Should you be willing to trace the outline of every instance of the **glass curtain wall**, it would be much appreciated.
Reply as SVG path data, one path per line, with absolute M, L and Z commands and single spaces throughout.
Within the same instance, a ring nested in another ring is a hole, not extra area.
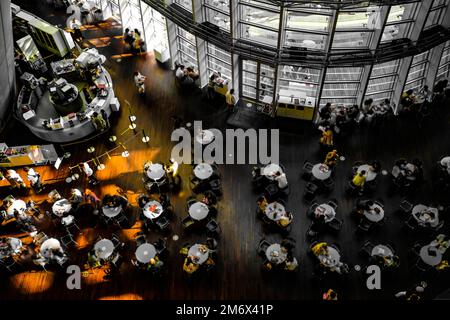
M 165 50 L 169 47 L 166 21 L 165 17 L 158 12 L 154 10 L 144 2 L 141 2 L 142 14 L 144 22 L 144 27 L 146 39 L 147 46 L 147 50 L 149 51 L 157 47 L 160 52 Z
M 447 7 L 446 7 L 448 3 L 448 0 L 433 0 L 433 3 L 427 18 L 427 20 L 425 25 L 425 29 L 441 24 Z
M 444 48 L 439 65 L 437 74 L 435 82 L 436 82 L 442 79 L 449 78 L 450 76 L 450 41 L 447 41 Z
M 366 92 L 365 99 L 372 98 L 375 103 L 381 101 L 385 99 L 391 99 L 392 94 L 395 82 L 397 78 L 397 73 L 401 60 L 396 60 L 388 62 L 379 64 L 375 64 L 372 69 Z
M 277 46 L 279 25 L 280 21 L 280 14 L 279 7 L 271 5 L 263 1 L 243 0 L 239 0 L 239 21 L 240 37 L 243 39 L 256 42 L 270 46 Z
M 119 0 L 120 9 L 121 13 L 122 21 L 122 26 L 124 30 L 128 28 L 131 30 L 137 29 L 141 33 L 141 37 L 144 37 L 143 25 L 142 20 L 140 4 L 141 0 Z
M 327 103 L 334 103 L 348 105 L 352 105 L 356 103 L 357 94 L 360 84 L 363 71 L 363 67 L 339 67 L 335 68 L 328 68 L 326 72 L 325 80 L 320 101 L 320 105 L 324 105 Z
M 229 0 L 204 0 L 203 7 L 204 8 L 205 20 L 214 24 L 218 26 L 225 31 L 230 33 L 231 31 L 230 17 Z
M 299 8 L 292 8 L 287 10 L 286 13 L 285 41 L 284 45 L 288 47 L 301 47 L 314 50 L 324 50 L 326 46 L 331 23 L 332 13 L 330 10 L 313 10 L 305 5 Z
M 103 13 L 104 18 L 107 19 L 110 17 L 112 17 L 115 19 L 120 21 L 121 17 L 119 4 L 118 0 L 101 0 L 97 2 L 97 4 L 101 9 Z
M 197 71 L 198 69 L 197 48 L 196 44 L 196 40 L 195 36 L 181 28 L 177 26 L 176 29 L 176 39 L 178 56 L 179 62 L 183 64 L 188 67 L 194 67 Z
M 381 41 L 384 42 L 402 38 L 409 38 L 416 14 L 418 3 L 409 3 L 407 4 L 397 5 L 391 6 L 383 33 Z
M 278 67 L 279 80 L 278 95 L 281 96 L 295 98 L 302 98 L 307 97 L 316 98 L 319 85 L 320 69 L 316 69 L 300 66 L 282 65 Z
M 419 90 L 424 84 L 425 78 L 425 74 L 428 67 L 429 59 L 428 61 L 429 55 L 429 51 L 414 56 L 403 91 L 406 91 L 411 89 L 415 90 Z
M 174 0 L 173 2 L 183 8 L 192 13 L 192 0 Z
M 212 74 L 215 71 L 220 72 L 222 78 L 232 81 L 232 68 L 231 55 L 230 53 L 219 48 L 209 43 L 207 45 L 207 63 L 208 75 Z

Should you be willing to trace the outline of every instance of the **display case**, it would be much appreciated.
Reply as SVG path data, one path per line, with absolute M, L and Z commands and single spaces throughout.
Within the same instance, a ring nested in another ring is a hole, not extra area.
M 0 167 L 13 167 L 33 165 L 41 165 L 55 162 L 58 157 L 53 145 L 43 145 L 39 146 L 37 145 L 8 147 L 5 143 L 0 143 Z

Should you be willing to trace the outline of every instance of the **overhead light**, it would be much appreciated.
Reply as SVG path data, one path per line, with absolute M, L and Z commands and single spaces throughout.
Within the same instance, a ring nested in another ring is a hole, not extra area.
M 131 123 L 129 126 L 130 131 L 131 130 L 134 130 L 137 126 L 135 123 Z
M 106 166 L 104 165 L 106 164 L 102 164 L 102 163 L 98 165 L 97 168 L 100 172 L 101 171 L 104 170 Z
M 88 148 L 87 151 L 89 153 L 93 153 L 95 151 L 95 147 L 92 146 Z
M 126 151 L 123 151 L 121 155 L 122 155 L 122 157 L 126 158 L 130 155 L 129 154 L 128 150 L 124 150 Z
M 114 135 L 113 135 L 109 137 L 109 141 L 111 142 L 115 142 L 117 139 L 118 138 Z
M 137 117 L 136 119 L 136 116 L 132 115 L 129 116 L 130 122 L 132 122 L 136 121 Z
M 143 136 L 142 139 L 141 139 L 143 143 L 148 143 L 150 141 L 150 137 L 148 137 L 143 129 L 142 128 L 142 132 Z

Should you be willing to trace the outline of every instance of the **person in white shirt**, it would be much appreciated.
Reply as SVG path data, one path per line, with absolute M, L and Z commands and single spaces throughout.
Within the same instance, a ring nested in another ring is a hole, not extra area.
M 180 65 L 177 69 L 175 75 L 177 79 L 181 81 L 184 80 L 185 76 L 186 76 L 185 71 L 185 67 L 182 65 Z
M 92 169 L 86 161 L 84 164 L 83 162 L 83 170 L 86 175 L 86 176 L 88 179 L 88 183 L 92 185 L 94 185 L 98 184 L 98 181 L 94 175 L 94 173 Z
M 279 188 L 280 189 L 285 189 L 288 185 L 287 177 L 286 177 L 285 173 L 282 173 L 278 171 L 275 175 L 275 182 L 276 180 Z
M 43 189 L 41 181 L 40 174 L 35 171 L 34 169 L 27 167 L 25 167 L 24 170 L 27 174 L 27 178 L 30 183 L 30 186 L 34 189 L 36 193 L 40 193 L 42 190 Z
M 70 30 L 71 28 L 74 32 L 74 36 L 75 40 L 81 41 L 83 38 L 80 28 L 81 26 L 81 22 L 75 18 L 73 18 L 70 23 Z
M 440 162 L 441 165 L 445 168 L 446 168 L 448 173 L 450 174 L 450 156 L 445 156 L 447 157 L 442 158 Z
M 135 71 L 134 74 L 134 81 L 137 88 L 138 86 L 138 90 L 141 94 L 145 93 L 145 84 L 146 76 L 144 76 L 137 71 Z

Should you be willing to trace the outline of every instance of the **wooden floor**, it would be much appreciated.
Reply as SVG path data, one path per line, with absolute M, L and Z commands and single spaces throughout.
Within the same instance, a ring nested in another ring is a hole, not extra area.
M 280 162 L 285 166 L 291 190 L 287 205 L 295 216 L 290 236 L 297 240 L 295 255 L 300 263 L 299 271 L 293 274 L 268 275 L 261 271 L 262 260 L 256 255 L 256 246 L 263 236 L 270 241 L 280 241 L 281 235 L 264 232 L 262 224 L 255 216 L 257 194 L 251 189 L 251 165 L 221 165 L 224 197 L 220 202 L 218 220 L 222 229 L 217 270 L 208 277 L 200 277 L 194 281 L 186 281 L 182 271 L 183 258 L 177 253 L 182 243 L 204 241 L 205 235 L 183 235 L 178 217 L 185 216 L 185 200 L 191 194 L 188 181 L 191 168 L 185 164 L 179 169 L 183 183 L 181 192 L 172 196 L 176 216 L 171 224 L 172 232 L 167 237 L 169 256 L 165 262 L 165 275 L 159 280 L 135 272 L 129 262 L 133 252 L 133 234 L 139 230 L 140 222 L 136 222 L 131 229 L 117 230 L 126 245 L 127 260 L 118 279 L 104 281 L 101 269 L 83 279 L 82 290 L 68 290 L 65 285 L 66 277 L 64 272 L 26 272 L 0 276 L 0 299 L 320 299 L 323 292 L 331 287 L 336 289 L 342 299 L 392 299 L 395 292 L 409 287 L 421 279 L 407 262 L 407 250 L 418 238 L 402 230 L 402 219 L 393 213 L 401 201 L 401 195 L 388 193 L 389 177 L 381 177 L 375 197 L 384 199 L 390 220 L 380 232 L 359 238 L 355 237 L 356 226 L 349 215 L 355 200 L 345 197 L 344 185 L 353 162 L 379 159 L 384 169 L 389 170 L 397 158 L 419 158 L 423 161 L 426 180 L 424 187 L 410 199 L 415 202 L 435 202 L 446 206 L 450 204 L 449 195 L 432 188 L 432 170 L 439 157 L 450 152 L 449 112 L 443 110 L 450 106 L 447 101 L 420 129 L 415 122 L 396 121 L 374 129 L 360 128 L 355 134 L 337 142 L 339 153 L 347 159 L 338 165 L 335 175 L 336 187 L 329 197 L 339 200 L 338 217 L 344 220 L 343 229 L 337 237 L 325 235 L 320 239 L 341 244 L 344 261 L 352 265 L 366 263 L 357 254 L 364 242 L 369 239 L 373 242 L 395 242 L 401 261 L 401 267 L 391 276 L 383 274 L 381 291 L 370 291 L 365 287 L 366 276 L 354 270 L 344 282 L 319 282 L 312 278 L 313 261 L 307 256 L 308 243 L 304 235 L 310 223 L 306 216 L 307 204 L 301 199 L 305 183 L 300 177 L 300 169 L 305 159 L 315 162 L 324 160 L 318 144 L 319 133 L 307 122 L 275 120 L 270 124 L 272 128 L 280 128 Z M 112 131 L 92 141 L 64 149 L 72 152 L 72 156 L 64 163 L 61 172 L 49 167 L 38 168 L 48 183 L 47 189 L 55 188 L 66 197 L 72 185 L 65 184 L 62 172 L 68 167 L 91 158 L 85 150 L 90 146 L 95 146 L 97 156 L 113 147 L 108 141 L 108 136 L 113 133 L 123 142 L 132 136 L 131 131 L 121 135 L 128 127 L 129 110 L 123 101 L 128 100 L 137 119 L 138 130 L 144 129 L 151 139 L 148 146 L 136 138 L 126 144 L 131 156 L 123 159 L 117 151 L 108 158 L 101 159 L 107 168 L 97 174 L 102 183 L 93 189 L 99 195 L 116 192 L 118 188 L 126 191 L 132 204 L 143 189 L 141 179 L 142 165 L 147 160 L 167 162 L 170 157 L 171 145 L 172 115 L 177 115 L 187 122 L 202 120 L 204 127 L 226 128 L 226 111 L 222 100 L 210 105 L 203 99 L 200 90 L 181 92 L 175 85 L 173 72 L 156 63 L 152 54 L 121 58 L 120 63 L 110 57 L 106 65 L 112 76 L 116 93 L 122 103 L 122 108 L 112 121 Z M 80 218 L 83 233 L 78 239 L 81 246 L 71 253 L 76 262 L 82 265 L 86 257 L 86 252 L 98 234 L 108 236 L 113 230 L 93 228 L 93 219 L 87 211 Z M 15 120 L 1 137 L 10 145 L 41 143 Z M 124 54 L 118 34 L 90 29 L 89 38 L 111 37 L 111 43 L 98 49 L 109 57 Z M 139 97 L 131 76 L 135 69 L 148 77 L 146 95 Z M 430 297 L 448 288 L 448 278 L 428 279 Z M 50 236 L 59 236 L 44 218 L 39 224 Z M 49 15 L 47 6 L 28 8 L 44 18 Z M 14 234 L 14 229 L 8 226 L 0 228 L 0 236 Z M 0 196 L 10 193 L 4 183 L 0 189 Z M 31 193 L 23 196 L 39 200 L 44 198 Z M 150 233 L 148 238 L 153 241 L 159 237 L 159 233 Z M 58 23 L 58 14 L 48 18 L 53 23 Z M 178 241 L 171 240 L 174 234 L 181 236 Z M 445 216 L 447 234 L 450 220 Z M 87 187 L 84 180 L 79 187 Z M 318 201 L 327 199 L 319 197 Z

